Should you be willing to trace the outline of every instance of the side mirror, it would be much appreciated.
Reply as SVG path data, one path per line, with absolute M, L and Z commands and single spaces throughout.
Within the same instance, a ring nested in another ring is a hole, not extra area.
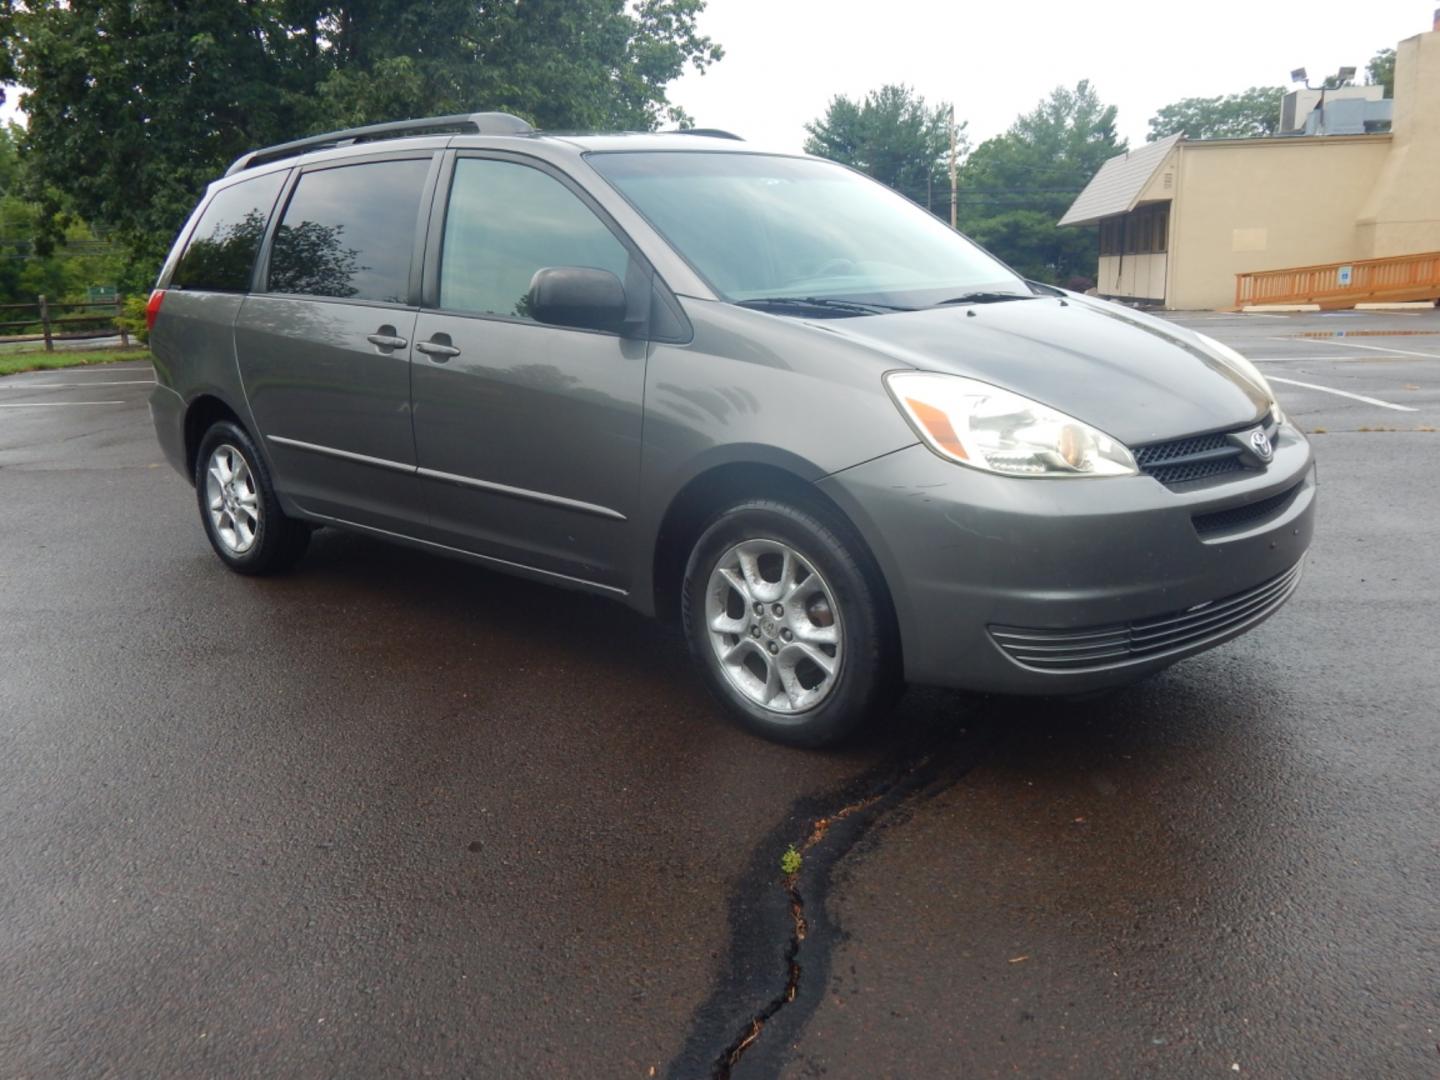
M 620 333 L 626 320 L 627 302 L 625 290 L 619 278 L 609 271 L 591 267 L 570 266 L 541 268 L 532 278 L 528 294 L 529 313 L 535 320 L 547 324 Z

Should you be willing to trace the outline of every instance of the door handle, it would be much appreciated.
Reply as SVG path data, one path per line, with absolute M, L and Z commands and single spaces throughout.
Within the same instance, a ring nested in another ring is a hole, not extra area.
M 366 340 L 374 345 L 383 349 L 400 349 L 406 347 L 408 343 L 406 338 L 391 334 L 382 333 L 368 334 Z
M 442 363 L 453 357 L 460 355 L 461 350 L 445 341 L 433 340 L 418 342 L 415 347 L 418 351 L 430 356 L 437 362 Z

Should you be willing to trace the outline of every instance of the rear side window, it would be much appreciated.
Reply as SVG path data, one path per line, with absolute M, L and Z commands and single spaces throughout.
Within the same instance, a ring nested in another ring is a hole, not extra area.
M 274 239 L 268 282 L 269 292 L 399 303 L 406 302 L 419 205 L 430 161 L 426 158 L 365 163 L 302 174 L 286 209 Z
M 217 193 L 204 211 L 171 278 L 171 287 L 202 291 L 243 292 L 248 291 L 253 266 L 268 219 L 286 175 L 283 171 L 261 176 L 235 184 Z
M 446 310 L 527 318 L 529 284 L 537 269 L 555 266 L 582 266 L 609 270 L 624 281 L 629 253 L 602 221 L 568 188 L 541 170 L 505 161 L 463 158 L 456 163 L 444 234 L 440 280 L 440 306 Z

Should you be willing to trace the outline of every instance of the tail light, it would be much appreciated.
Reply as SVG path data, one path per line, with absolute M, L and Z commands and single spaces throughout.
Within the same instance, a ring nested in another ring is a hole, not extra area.
M 146 320 L 147 332 L 153 329 L 165 295 L 165 289 L 156 289 L 150 294 L 146 309 Z

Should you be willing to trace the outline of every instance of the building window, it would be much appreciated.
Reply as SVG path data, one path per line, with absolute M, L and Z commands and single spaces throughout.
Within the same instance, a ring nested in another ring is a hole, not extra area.
M 1102 220 L 1100 227 L 1100 256 L 1165 253 L 1168 249 L 1168 229 L 1169 203 L 1159 203 L 1143 207 L 1131 213 Z
M 1100 229 L 1100 255 L 1105 256 L 1112 256 L 1121 254 L 1123 250 L 1124 222 L 1124 217 L 1114 217 L 1102 221 Z

